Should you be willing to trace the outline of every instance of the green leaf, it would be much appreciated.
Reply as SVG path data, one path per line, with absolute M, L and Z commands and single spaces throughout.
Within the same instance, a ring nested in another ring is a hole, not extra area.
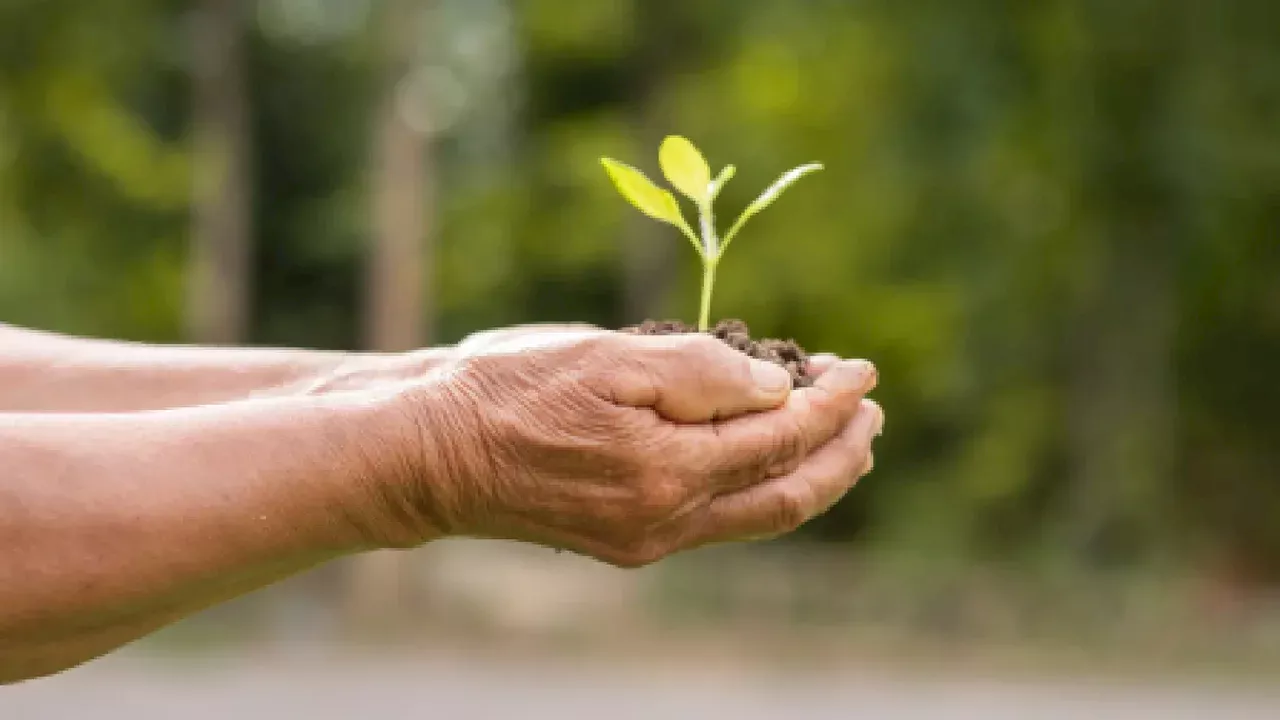
M 647 216 L 670 224 L 680 229 L 685 236 L 690 240 L 701 256 L 703 252 L 696 236 L 688 225 L 681 212 L 675 197 L 668 191 L 656 186 L 640 171 L 633 167 L 609 158 L 601 158 L 601 162 L 619 192 L 633 205 Z
M 711 183 L 709 195 L 712 201 L 717 197 L 724 186 L 736 173 L 736 167 L 732 165 L 727 165 L 721 172 Z
M 683 221 L 678 205 L 671 193 L 656 186 L 640 171 L 630 166 L 608 158 L 601 158 L 602 163 L 619 192 L 640 211 L 653 218 L 673 224 Z
M 726 234 L 722 243 L 720 252 L 723 253 L 732 239 L 749 219 L 773 203 L 783 191 L 802 177 L 823 168 L 820 163 L 810 163 L 793 169 L 785 173 L 771 185 L 745 209 Z
M 679 136 L 667 136 L 659 147 L 659 161 L 663 173 L 672 186 L 699 205 L 705 205 L 711 197 L 710 190 L 711 183 L 710 168 L 699 150 L 686 138 Z
M 811 163 L 793 169 L 784 174 L 770 186 L 744 211 L 753 215 L 768 206 L 787 188 L 806 174 L 822 169 L 822 165 L 818 163 Z

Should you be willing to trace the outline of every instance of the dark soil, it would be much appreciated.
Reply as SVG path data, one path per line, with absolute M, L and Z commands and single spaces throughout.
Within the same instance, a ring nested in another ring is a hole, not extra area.
M 802 347 L 793 340 L 766 339 L 758 340 L 752 339 L 747 325 L 742 320 L 731 319 L 721 321 L 708 332 L 732 347 L 751 357 L 775 363 L 782 366 L 790 372 L 795 389 L 812 385 L 812 378 L 807 375 L 808 356 Z M 623 328 L 623 332 L 651 335 L 681 334 L 698 332 L 696 327 L 677 320 L 647 320 L 639 325 Z

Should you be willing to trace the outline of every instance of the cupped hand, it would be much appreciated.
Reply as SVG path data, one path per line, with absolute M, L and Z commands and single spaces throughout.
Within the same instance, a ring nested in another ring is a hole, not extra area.
M 794 390 L 783 368 L 749 358 L 707 335 L 638 336 L 579 326 L 537 326 L 483 334 L 459 345 L 454 354 L 423 381 L 403 387 L 395 402 L 406 420 L 406 449 L 384 486 L 384 544 L 404 546 L 443 536 L 504 538 L 575 551 L 618 566 L 638 567 L 682 550 L 711 543 L 773 536 L 788 532 L 829 508 L 871 467 L 871 444 L 884 422 L 880 407 L 864 397 L 877 382 L 871 363 L 820 356 L 813 362 L 814 386 Z
M 322 395 L 365 391 L 419 381 L 427 377 L 432 371 L 469 356 L 482 353 L 497 344 L 509 344 L 525 336 L 597 329 L 585 324 L 547 324 L 520 325 L 484 331 L 473 334 L 454 346 L 442 345 L 404 352 L 356 352 L 337 355 L 332 362 L 322 364 L 317 371 L 296 382 L 261 393 L 265 395 Z

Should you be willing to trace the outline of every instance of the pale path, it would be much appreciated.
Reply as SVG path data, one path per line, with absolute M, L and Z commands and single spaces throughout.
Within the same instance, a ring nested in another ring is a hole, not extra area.
M 287 718 L 310 720 L 427 718 L 549 720 L 650 720 L 725 718 L 730 720 L 871 718 L 882 720 L 954 718 L 964 720 L 1100 720 L 1146 718 L 1165 720 L 1275 720 L 1280 717 L 1280 683 L 1274 691 L 1179 683 L 1135 685 L 889 679 L 863 674 L 807 679 L 787 674 L 732 675 L 725 673 L 648 669 L 641 679 L 628 679 L 623 668 L 600 663 L 501 663 L 392 660 L 370 661 L 299 660 L 295 657 L 200 666 L 189 662 L 163 664 L 113 658 L 53 678 L 0 689 L 0 720 L 281 720 Z

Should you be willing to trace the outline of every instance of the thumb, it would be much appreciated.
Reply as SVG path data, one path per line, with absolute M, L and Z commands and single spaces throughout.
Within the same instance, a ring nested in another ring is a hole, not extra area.
M 728 418 L 751 412 L 774 409 L 785 404 L 792 388 L 790 372 L 777 364 L 752 358 L 711 336 L 703 334 L 662 336 L 627 336 L 630 371 L 617 379 L 609 394 L 619 404 L 637 407 L 652 407 L 659 415 L 673 422 L 694 423 Z

